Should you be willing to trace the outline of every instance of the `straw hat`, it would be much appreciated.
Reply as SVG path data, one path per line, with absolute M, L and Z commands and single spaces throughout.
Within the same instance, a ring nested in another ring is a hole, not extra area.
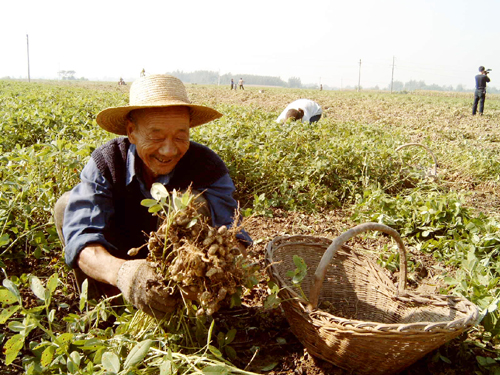
M 223 115 L 212 108 L 191 104 L 187 96 L 187 93 L 184 85 L 178 78 L 168 75 L 155 74 L 140 78 L 133 82 L 130 89 L 130 93 L 129 106 L 108 108 L 100 112 L 97 116 L 96 121 L 102 128 L 110 132 L 121 135 L 126 135 L 127 116 L 129 112 L 135 109 L 180 106 L 188 107 L 190 111 L 190 127 L 194 127 L 216 119 Z

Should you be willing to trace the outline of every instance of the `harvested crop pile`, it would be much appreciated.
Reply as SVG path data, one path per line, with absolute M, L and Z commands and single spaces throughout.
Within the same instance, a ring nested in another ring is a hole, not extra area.
M 170 288 L 178 287 L 197 299 L 199 303 L 198 315 L 211 315 L 230 300 L 234 294 L 241 291 L 241 287 L 247 284 L 250 276 L 250 267 L 247 266 L 238 246 L 236 235 L 241 228 L 234 226 L 229 229 L 225 226 L 214 228 L 209 225 L 207 217 L 199 213 L 200 203 L 193 194 L 189 191 L 183 194 L 174 193 L 169 202 L 156 202 L 162 206 L 164 213 L 159 215 L 163 221 L 158 230 L 150 233 L 148 244 L 149 254 L 147 260 L 154 263 L 157 271 L 162 277 L 165 287 Z

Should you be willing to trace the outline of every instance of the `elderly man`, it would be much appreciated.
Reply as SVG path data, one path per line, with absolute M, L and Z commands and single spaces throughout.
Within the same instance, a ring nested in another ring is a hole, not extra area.
M 312 100 L 308 99 L 298 99 L 288 105 L 283 111 L 277 119 L 276 122 L 281 123 L 291 119 L 294 121 L 309 122 L 317 122 L 321 118 L 322 114 L 322 110 L 318 103 Z
M 140 203 L 144 198 L 152 198 L 149 191 L 154 182 L 162 183 L 169 191 L 174 189 L 181 190 L 191 187 L 196 190 L 202 192 L 214 227 L 231 226 L 237 204 L 232 195 L 235 189 L 224 162 L 206 146 L 190 141 L 190 129 L 223 116 L 214 109 L 189 103 L 184 85 L 175 77 L 164 75 L 149 75 L 134 82 L 130 89 L 130 106 L 105 109 L 99 113 L 96 120 L 101 127 L 115 134 L 129 136 L 116 138 L 95 150 L 81 174 L 81 181 L 72 191 L 61 198 L 56 205 L 55 212 L 56 228 L 64 235 L 66 263 L 74 268 L 79 284 L 87 276 L 99 294 L 115 294 L 121 291 L 126 299 L 138 308 L 158 317 L 172 310 L 176 302 L 176 298 L 161 290 L 147 287 L 147 281 L 156 278 L 153 268 L 143 259 L 147 256 L 147 248 L 142 249 L 134 261 L 127 254 L 129 249 L 143 245 L 146 241 L 145 234 L 157 229 L 157 218 L 150 214 Z M 252 243 L 250 237 L 243 229 L 238 235 L 242 248 Z

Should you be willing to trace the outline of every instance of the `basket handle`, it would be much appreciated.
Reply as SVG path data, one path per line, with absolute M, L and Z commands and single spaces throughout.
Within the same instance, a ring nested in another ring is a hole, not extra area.
M 437 176 L 437 171 L 438 165 L 436 157 L 432 151 L 426 146 L 422 144 L 418 143 L 407 143 L 409 144 L 404 144 L 400 146 L 395 149 L 396 152 L 404 148 L 412 146 L 416 146 L 424 148 L 432 157 L 434 162 L 433 176 Z
M 380 223 L 368 222 L 350 229 L 334 239 L 323 255 L 317 268 L 314 277 L 314 284 L 311 289 L 309 302 L 310 300 L 309 308 L 314 309 L 317 307 L 320 293 L 327 270 L 327 267 L 330 263 L 334 255 L 343 244 L 353 237 L 359 234 L 370 230 L 379 231 L 391 235 L 397 243 L 400 256 L 400 270 L 398 278 L 398 290 L 399 294 L 403 295 L 406 287 L 407 273 L 407 264 L 405 247 L 398 232 L 392 228 Z

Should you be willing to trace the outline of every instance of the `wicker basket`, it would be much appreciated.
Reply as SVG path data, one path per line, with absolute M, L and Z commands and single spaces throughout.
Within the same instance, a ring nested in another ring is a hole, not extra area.
M 286 316 L 292 331 L 312 355 L 359 374 L 396 374 L 426 354 L 459 335 L 476 324 L 478 319 L 478 308 L 462 297 L 443 295 L 424 295 L 406 291 L 406 252 L 398 232 L 384 225 L 375 223 L 366 223 L 357 226 L 344 233 L 333 241 L 322 237 L 304 236 L 277 237 L 268 244 L 266 259 L 271 278 L 282 289 L 279 293 Z M 376 230 L 391 235 L 397 243 L 400 255 L 400 270 L 397 288 L 374 261 L 344 245 L 348 239 L 368 230 Z M 291 278 L 285 275 L 296 268 L 293 259 L 294 254 L 303 258 L 310 270 L 316 270 L 314 276 L 310 271 L 301 283 L 301 288 L 310 301 L 305 300 L 292 285 Z

